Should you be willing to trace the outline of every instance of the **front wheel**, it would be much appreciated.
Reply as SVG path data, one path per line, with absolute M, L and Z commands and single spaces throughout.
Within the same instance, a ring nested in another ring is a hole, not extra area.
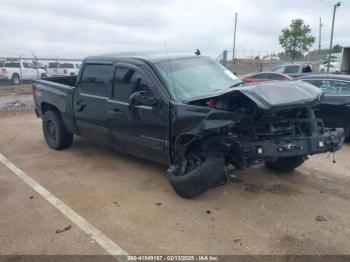
M 294 156 L 290 157 L 287 157 L 279 158 L 273 161 L 267 162 L 265 162 L 265 164 L 268 168 L 279 171 L 285 172 L 289 172 L 293 170 L 303 164 L 306 159 L 306 157 L 304 156 Z
M 73 134 L 69 133 L 66 129 L 62 120 L 61 117 L 58 112 L 51 110 L 45 112 L 43 119 L 42 126 L 45 139 L 49 147 L 56 150 L 64 149 L 70 147 L 72 144 L 73 138 Z
M 194 156 L 189 157 L 188 162 L 188 168 L 184 174 L 179 174 L 176 169 L 169 172 L 168 175 L 169 181 L 176 193 L 185 198 L 191 198 L 199 195 L 216 186 L 220 184 L 225 183 L 226 179 L 225 164 L 225 159 L 223 155 L 219 154 L 215 154 L 205 157 L 201 158 Z
M 16 85 L 20 84 L 20 79 L 19 75 L 15 74 L 12 76 L 12 82 L 15 86 Z

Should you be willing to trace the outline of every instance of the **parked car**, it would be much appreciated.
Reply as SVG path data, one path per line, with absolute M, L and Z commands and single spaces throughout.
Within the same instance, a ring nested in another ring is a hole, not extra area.
M 330 63 L 329 69 L 329 73 L 340 74 L 340 69 L 339 64 L 335 63 Z M 319 70 L 322 74 L 323 73 L 327 72 L 328 62 L 324 62 L 324 63 L 320 65 Z
M 245 83 L 258 83 L 262 82 L 279 81 L 289 80 L 293 78 L 287 75 L 273 72 L 259 72 L 257 73 L 253 73 L 243 76 L 241 80 Z
M 71 75 L 77 75 L 79 71 L 80 66 L 79 65 L 79 64 L 72 62 L 66 62 L 64 63 L 60 63 L 58 66 L 58 75 L 66 75 L 64 76 Z
M 280 73 L 288 75 L 294 78 L 297 77 L 310 74 L 314 71 L 312 71 L 312 67 L 311 65 L 303 64 L 285 64 L 287 65 L 282 65 L 273 69 L 272 71 L 278 73 Z
M 26 61 L 6 61 L 5 63 L 2 71 L 5 79 L 10 81 L 14 84 L 18 84 L 22 81 L 29 81 L 34 80 L 40 78 L 46 77 L 46 71 L 40 68 L 35 68 L 33 64 L 33 63 Z
M 316 115 L 324 121 L 325 126 L 330 127 L 343 127 L 345 131 L 345 136 L 348 140 L 350 137 L 350 76 L 344 75 L 313 75 L 313 76 L 297 78 L 314 85 L 321 89 L 323 93 L 323 95 L 321 99 L 321 103 L 317 106 Z
M 290 171 L 301 165 L 311 154 L 336 151 L 343 145 L 344 133 L 342 128 L 329 130 L 321 127 L 316 119 L 312 108 L 318 101 L 322 93 L 317 87 L 300 81 L 292 81 L 264 83 L 257 85 L 241 86 L 242 82 L 228 70 L 212 59 L 201 56 L 134 55 L 120 55 L 93 56 L 85 59 L 79 76 L 54 77 L 36 81 L 33 85 L 33 94 L 36 114 L 41 117 L 44 137 L 49 147 L 58 150 L 72 146 L 73 135 L 80 136 L 95 143 L 113 147 L 120 151 L 169 165 L 168 174 L 169 181 L 177 193 L 184 197 L 193 197 L 202 193 L 213 187 L 226 181 L 225 165 L 232 164 L 240 170 L 263 161 L 269 168 L 283 171 Z

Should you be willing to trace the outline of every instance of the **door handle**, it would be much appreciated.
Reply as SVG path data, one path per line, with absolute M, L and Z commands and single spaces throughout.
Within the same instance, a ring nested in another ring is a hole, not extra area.
M 76 104 L 78 107 L 77 108 L 78 113 L 79 112 L 83 111 L 86 105 L 84 101 L 82 100 L 78 100 L 76 103 Z
M 124 115 L 124 113 L 118 109 L 116 108 L 110 111 L 109 112 L 110 115 L 113 116 L 120 116 Z

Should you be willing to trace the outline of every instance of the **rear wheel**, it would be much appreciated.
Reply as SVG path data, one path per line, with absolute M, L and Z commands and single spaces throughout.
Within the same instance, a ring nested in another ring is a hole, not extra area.
M 306 159 L 305 156 L 294 156 L 290 157 L 287 157 L 279 158 L 273 161 L 267 162 L 264 164 L 269 168 L 275 170 L 284 172 L 288 172 L 293 170 L 303 164 Z
M 49 147 L 56 150 L 64 149 L 70 147 L 72 144 L 73 138 L 73 134 L 69 133 L 66 129 L 59 113 L 53 110 L 50 110 L 45 112 L 43 119 L 42 126 L 45 139 Z

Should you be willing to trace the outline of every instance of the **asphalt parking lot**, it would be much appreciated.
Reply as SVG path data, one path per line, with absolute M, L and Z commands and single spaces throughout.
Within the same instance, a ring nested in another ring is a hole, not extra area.
M 350 246 L 350 180 L 349 143 L 336 156 L 336 165 L 326 154 L 314 156 L 301 167 L 289 175 L 282 175 L 268 170 L 262 166 L 238 173 L 241 180 L 218 187 L 194 199 L 182 199 L 172 190 L 165 175 L 167 167 L 110 150 L 76 138 L 71 149 L 61 151 L 50 150 L 45 143 L 41 130 L 41 120 L 36 118 L 33 113 L 14 116 L 4 116 L 0 118 L 0 153 L 20 169 L 50 192 L 129 254 L 208 254 L 217 255 L 242 254 L 349 254 Z M 4 165 L 0 163 L 0 254 L 57 254 L 61 255 L 76 254 L 108 254 L 105 250 L 88 234 L 58 210 Z

